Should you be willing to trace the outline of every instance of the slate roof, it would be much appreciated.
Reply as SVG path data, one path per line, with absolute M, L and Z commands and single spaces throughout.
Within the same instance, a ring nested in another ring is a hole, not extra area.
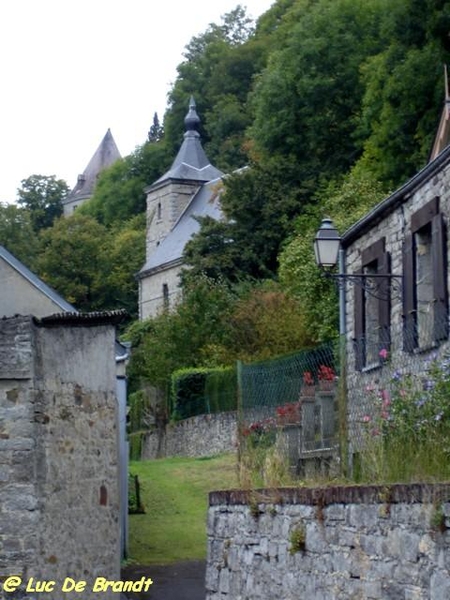
M 200 228 L 200 225 L 195 217 L 203 217 L 208 216 L 216 220 L 223 218 L 223 214 L 220 207 L 220 192 L 222 188 L 222 179 L 219 177 L 205 184 L 200 188 L 166 237 L 162 240 L 160 244 L 148 258 L 146 263 L 139 273 L 140 277 L 146 274 L 151 270 L 160 268 L 181 261 L 185 245 Z
M 203 183 L 218 178 L 224 173 L 212 165 L 206 155 L 201 144 L 200 135 L 197 130 L 200 123 L 200 119 L 196 111 L 196 105 L 193 97 L 191 97 L 189 105 L 189 110 L 185 118 L 185 125 L 186 129 L 183 142 L 177 155 L 169 170 L 151 185 L 146 188 L 146 192 L 160 186 L 169 180 L 183 180 L 196 181 Z
M 379 203 L 345 232 L 340 240 L 342 245 L 345 249 L 356 240 L 376 226 L 379 222 L 407 200 L 416 190 L 450 164 L 450 146 L 447 146 L 435 159 L 430 162 L 395 192 Z
M 99 146 L 82 174 L 78 176 L 78 180 L 75 186 L 64 201 L 63 205 L 77 200 L 83 200 L 91 197 L 93 193 L 100 172 L 111 165 L 122 157 L 121 156 L 110 130 L 109 128 Z
M 32 284 L 35 287 L 60 307 L 62 311 L 69 312 L 76 312 L 76 309 L 54 290 L 31 271 L 20 261 L 15 257 L 4 247 L 0 245 L 0 257 Z

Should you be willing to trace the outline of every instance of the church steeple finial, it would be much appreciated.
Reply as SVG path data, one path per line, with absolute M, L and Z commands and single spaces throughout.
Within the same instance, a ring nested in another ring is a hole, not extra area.
M 196 111 L 196 104 L 193 96 L 191 96 L 189 103 L 189 110 L 186 116 L 184 121 L 186 129 L 186 133 L 191 132 L 197 132 L 198 126 L 201 121 Z

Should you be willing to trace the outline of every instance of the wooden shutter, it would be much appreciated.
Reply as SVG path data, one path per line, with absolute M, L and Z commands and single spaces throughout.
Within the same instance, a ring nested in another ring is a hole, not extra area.
M 405 238 L 403 246 L 403 317 L 404 329 L 403 350 L 411 353 L 417 345 L 416 334 L 416 321 L 415 298 L 415 272 L 414 249 L 414 242 L 412 234 L 407 234 Z
M 443 340 L 448 338 L 448 303 L 447 280 L 447 250 L 445 230 L 445 225 L 443 219 L 442 214 L 438 214 L 432 218 L 432 261 L 434 273 L 433 281 L 435 305 L 434 316 L 434 337 L 435 341 Z
M 354 313 L 355 335 L 354 339 L 355 361 L 355 369 L 361 371 L 365 364 L 365 350 L 364 327 L 364 292 L 362 287 L 358 285 L 354 285 Z M 363 273 L 362 269 L 355 272 L 355 275 L 359 275 Z
M 390 323 L 391 301 L 391 279 L 387 277 L 380 281 L 379 292 L 379 315 L 380 337 L 380 347 L 389 350 L 390 344 Z M 389 275 L 391 271 L 390 253 L 385 252 L 378 258 L 378 274 L 383 275 Z

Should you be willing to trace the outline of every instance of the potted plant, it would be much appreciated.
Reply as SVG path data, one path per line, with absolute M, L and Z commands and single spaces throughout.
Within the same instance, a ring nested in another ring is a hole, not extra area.
M 336 377 L 335 373 L 332 367 L 327 366 L 323 365 L 320 365 L 318 372 L 319 389 L 322 391 L 329 391 L 334 389 Z
M 293 403 L 288 403 L 284 405 L 276 407 L 277 423 L 278 425 L 282 426 L 290 424 L 296 424 L 300 423 L 300 402 L 295 402 Z
M 315 395 L 315 382 L 311 372 L 307 371 L 303 373 L 303 384 L 301 390 L 301 396 L 305 396 L 310 397 Z

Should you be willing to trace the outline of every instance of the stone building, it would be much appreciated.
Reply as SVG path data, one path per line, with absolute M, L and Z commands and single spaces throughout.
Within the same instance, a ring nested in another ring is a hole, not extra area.
M 361 286 L 347 284 L 341 299 L 341 316 L 345 324 L 347 371 L 348 409 L 350 450 L 357 450 L 361 440 L 361 423 L 370 416 L 374 404 L 369 391 L 387 384 L 392 377 L 411 372 L 422 373 L 427 360 L 449 349 L 449 301 L 450 273 L 448 268 L 450 253 L 448 230 L 450 219 L 450 160 L 448 104 L 447 100 L 429 163 L 423 169 L 351 227 L 342 237 L 344 273 L 353 274 L 376 275 L 375 290 L 371 292 Z
M 221 219 L 219 198 L 223 173 L 211 164 L 203 149 L 198 131 L 200 120 L 197 114 L 194 99 L 191 97 L 188 114 L 185 119 L 186 130 L 183 142 L 178 153 L 169 170 L 155 182 L 146 188 L 147 200 L 147 217 L 146 262 L 138 275 L 139 285 L 139 312 L 141 320 L 155 315 L 160 311 L 174 303 L 179 295 L 178 285 L 180 272 L 183 266 L 183 251 L 186 244 L 200 227 L 195 217 L 209 216 L 215 219 Z
M 96 599 L 92 587 L 97 577 L 120 581 L 120 495 L 118 434 L 119 430 L 119 416 L 116 398 L 115 325 L 121 313 L 89 314 L 62 313 L 47 317 L 13 316 L 0 321 L 0 582 L 11 576 L 20 576 L 19 585 L 11 596 L 30 599 L 36 596 L 26 591 L 29 580 L 54 582 L 54 588 L 43 595 L 51 600 L 60 600 L 66 578 L 87 583 L 82 598 Z M 116 596 L 110 592 L 102 595 L 109 600 Z
M 108 167 L 121 158 L 120 154 L 110 129 L 108 129 L 99 146 L 92 157 L 84 171 L 78 177 L 77 183 L 63 202 L 64 216 L 70 216 L 76 209 L 93 195 L 94 189 L 101 171 Z
M 0 319 L 10 318 L 19 315 L 31 315 L 35 318 L 53 318 L 58 314 L 62 323 L 65 317 L 67 323 L 81 322 L 90 324 L 86 316 L 79 315 L 75 307 L 69 303 L 2 246 L 0 246 Z M 113 348 L 113 354 L 110 358 L 116 375 L 115 393 L 116 403 L 117 429 L 110 432 L 114 437 L 114 442 L 117 446 L 120 469 L 120 517 L 119 522 L 122 556 L 126 553 L 128 521 L 127 499 L 128 493 L 127 487 L 128 463 L 128 443 L 126 439 L 126 408 L 127 388 L 125 372 L 125 366 L 128 356 L 128 349 L 116 341 Z M 74 349 L 67 349 L 68 356 L 61 356 L 61 361 L 68 360 L 78 360 Z M 97 352 L 109 354 L 109 348 L 98 345 Z M 99 372 L 99 379 L 104 374 Z M 96 368 L 101 368 L 98 363 Z M 31 360 L 37 360 L 33 356 Z

